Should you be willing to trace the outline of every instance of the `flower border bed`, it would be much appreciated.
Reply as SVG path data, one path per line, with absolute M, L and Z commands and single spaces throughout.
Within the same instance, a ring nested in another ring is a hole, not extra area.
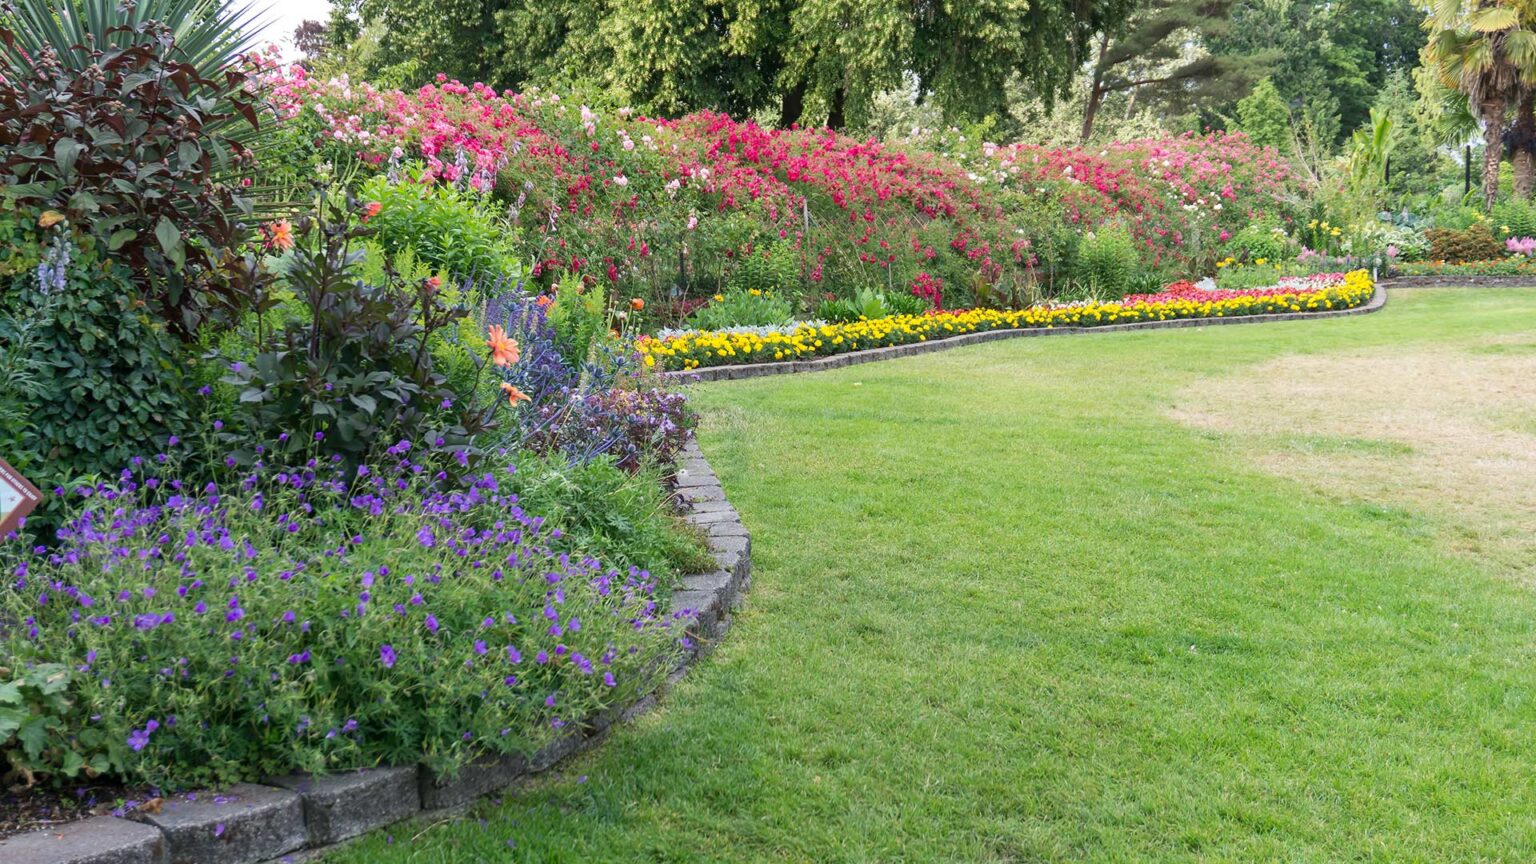
M 221 793 L 186 794 L 167 797 L 156 812 L 139 811 L 126 818 L 100 816 L 0 840 L 0 859 L 9 864 L 156 864 L 215 861 L 221 864 L 251 864 L 324 849 L 372 830 L 425 814 L 463 807 L 484 795 L 511 787 L 598 743 L 614 724 L 648 711 L 674 682 L 726 632 L 741 595 L 751 585 L 750 536 L 696 442 L 687 443 L 676 466 L 676 495 L 687 521 L 704 531 L 717 570 L 683 577 L 671 605 L 693 617 L 687 654 L 657 688 L 625 707 L 609 710 L 529 757 L 497 757 L 466 765 L 454 778 L 436 778 L 423 766 L 384 768 L 319 776 L 295 775 L 235 786 Z
M 1220 317 L 1186 318 L 1081 327 L 1073 326 L 1047 328 L 1033 327 L 980 331 L 914 343 L 855 351 L 816 359 L 707 367 L 662 372 L 664 378 L 679 381 L 710 381 L 744 379 L 784 374 L 817 372 L 854 365 L 942 351 L 974 344 L 1013 338 L 1207 326 L 1307 320 L 1368 314 L 1384 308 L 1387 298 L 1387 285 L 1377 281 L 1370 299 L 1362 305 L 1343 309 Z

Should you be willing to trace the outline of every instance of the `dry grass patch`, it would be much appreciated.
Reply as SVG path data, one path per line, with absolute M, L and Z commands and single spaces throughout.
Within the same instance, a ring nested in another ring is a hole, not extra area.
M 1419 511 L 1435 518 L 1449 547 L 1478 555 L 1527 580 L 1536 582 L 1536 332 L 1470 347 L 1374 350 L 1285 357 L 1223 377 L 1202 380 L 1180 393 L 1171 414 L 1184 423 L 1219 434 L 1248 450 L 1263 467 L 1334 494 Z

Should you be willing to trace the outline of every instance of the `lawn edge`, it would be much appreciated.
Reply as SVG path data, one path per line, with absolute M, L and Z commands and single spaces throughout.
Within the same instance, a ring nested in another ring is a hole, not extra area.
M 746 379 L 786 374 L 819 372 L 867 363 L 925 354 L 1005 339 L 1145 330 L 1297 321 L 1367 314 L 1378 311 L 1386 305 L 1388 285 L 1377 282 L 1370 300 L 1362 305 L 1346 309 L 1311 312 L 1278 313 L 1224 317 L 1189 318 L 1084 327 L 1046 327 L 1001 329 L 955 335 L 947 338 L 856 351 L 810 360 L 716 366 L 690 370 L 677 370 L 660 373 L 663 379 L 683 383 Z
M 215 860 L 225 864 L 315 859 L 372 831 L 413 820 L 457 815 L 481 797 L 513 789 L 602 742 L 613 727 L 652 710 L 695 662 L 707 654 L 725 634 L 751 580 L 751 537 L 694 438 L 685 445 L 674 470 L 675 496 L 683 519 L 698 529 L 718 567 L 711 571 L 682 577 L 670 600 L 673 617 L 687 623 L 683 655 L 650 689 L 626 704 L 616 705 L 530 756 L 488 756 L 466 766 L 453 778 L 437 777 L 423 765 L 356 770 L 324 775 L 296 774 L 214 792 L 166 798 L 155 813 L 137 812 L 126 818 L 100 816 L 0 839 L 0 859 L 9 864 L 164 864 L 186 860 Z

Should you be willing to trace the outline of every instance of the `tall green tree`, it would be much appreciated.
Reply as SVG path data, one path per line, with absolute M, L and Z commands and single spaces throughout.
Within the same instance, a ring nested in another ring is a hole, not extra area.
M 1089 74 L 1089 86 L 1080 139 L 1085 142 L 1091 138 L 1096 116 L 1107 95 L 1127 91 L 1147 100 L 1161 102 L 1170 114 L 1184 113 L 1203 103 L 1211 93 L 1224 94 L 1247 88 L 1273 58 L 1274 51 L 1213 55 L 1204 49 L 1205 43 L 1228 33 L 1233 0 L 1140 0 L 1130 14 L 1098 33 Z
M 1436 0 L 1423 26 L 1431 32 L 1424 51 L 1426 64 L 1437 71 L 1443 85 L 1466 95 L 1467 103 L 1483 124 L 1485 151 L 1483 171 L 1484 205 L 1491 207 L 1498 195 L 1499 166 L 1503 156 L 1505 125 L 1510 107 L 1523 105 L 1536 83 L 1536 33 L 1525 26 L 1530 19 L 1520 4 L 1509 0 Z
M 644 110 L 672 113 L 707 107 L 743 113 L 777 109 L 783 123 L 823 121 L 835 127 L 862 125 L 877 95 L 915 79 L 919 98 L 934 101 L 949 118 L 970 118 L 1005 110 L 1005 81 L 1020 75 L 1044 94 L 1062 94 L 1071 85 L 1093 35 L 1124 14 L 1133 0 L 981 0 L 905 3 L 877 0 L 362 0 L 360 16 L 364 22 L 387 21 L 376 62 L 424 80 L 435 72 L 509 88 L 534 83 L 588 82 Z
M 1232 10 L 1230 27 L 1208 40 L 1212 54 L 1246 56 L 1265 51 L 1276 59 L 1267 72 L 1300 124 L 1328 137 L 1328 144 L 1338 144 L 1349 132 L 1368 121 L 1370 108 L 1392 72 L 1414 69 L 1426 34 L 1418 26 L 1424 15 L 1413 0 L 1239 0 Z
M 1291 121 L 1288 107 L 1271 79 L 1267 77 L 1260 81 L 1250 94 L 1237 103 L 1239 128 L 1256 143 L 1284 149 L 1289 146 L 1291 135 Z

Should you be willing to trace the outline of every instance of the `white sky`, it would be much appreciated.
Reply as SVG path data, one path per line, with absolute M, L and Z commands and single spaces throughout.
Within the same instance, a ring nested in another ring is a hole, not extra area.
M 267 10 L 258 17 L 268 25 L 261 32 L 260 43 L 274 42 L 282 48 L 286 58 L 293 58 L 296 54 L 292 41 L 293 31 L 305 20 L 327 21 L 330 13 L 330 3 L 326 0 L 268 0 L 264 3 L 258 0 L 256 6 Z

